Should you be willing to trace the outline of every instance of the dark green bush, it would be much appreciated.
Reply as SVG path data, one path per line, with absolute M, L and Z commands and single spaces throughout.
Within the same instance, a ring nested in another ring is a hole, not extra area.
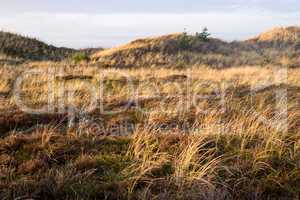
M 209 36 L 212 34 L 209 33 L 207 28 L 205 27 L 201 33 L 196 32 L 198 33 L 196 33 L 196 37 L 202 41 L 205 41 L 203 42 L 209 41 Z
M 86 53 L 85 53 L 79 52 L 81 53 L 76 53 L 72 56 L 72 60 L 76 63 L 83 62 L 89 62 L 90 60 L 90 58 L 88 54 Z
M 296 43 L 296 49 L 299 50 L 300 50 L 300 38 Z
M 180 37 L 179 44 L 179 48 L 182 50 L 186 50 L 190 48 L 192 39 L 187 33 L 188 32 L 183 32 L 182 36 Z

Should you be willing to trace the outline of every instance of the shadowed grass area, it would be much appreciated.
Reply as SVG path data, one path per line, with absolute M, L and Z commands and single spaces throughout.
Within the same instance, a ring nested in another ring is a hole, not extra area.
M 0 189 L 1 199 L 13 199 L 19 197 L 51 199 L 93 199 L 97 198 L 124 199 L 164 198 L 169 199 L 215 199 L 238 198 L 295 198 L 299 193 L 298 185 L 300 181 L 299 150 L 300 134 L 293 134 L 281 135 L 276 132 L 267 132 L 246 133 L 252 128 L 248 126 L 242 131 L 217 133 L 212 127 L 201 132 L 194 131 L 189 134 L 184 134 L 177 130 L 170 134 L 158 134 L 149 129 L 137 130 L 134 135 L 125 137 L 101 136 L 71 132 L 66 134 L 58 133 L 49 127 L 26 135 L 12 135 L 0 140 L 0 150 L 1 154 L 0 169 L 1 180 Z

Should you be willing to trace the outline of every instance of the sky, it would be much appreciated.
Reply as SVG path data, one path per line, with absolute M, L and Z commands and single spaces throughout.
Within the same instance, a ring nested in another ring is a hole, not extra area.
M 236 40 L 241 40 L 253 37 L 262 32 L 274 27 L 283 26 L 300 25 L 300 0 L 206 0 L 153 0 L 149 1 L 135 0 L 70 0 L 66 1 L 58 0 L 50 0 L 46 1 L 36 0 L 0 0 L 0 30 L 14 32 L 39 39 L 53 45 L 77 48 L 104 47 L 111 47 L 123 44 L 135 39 L 144 37 L 155 36 L 177 32 L 181 32 L 185 29 L 190 33 L 199 32 L 206 26 L 213 36 L 229 41 Z

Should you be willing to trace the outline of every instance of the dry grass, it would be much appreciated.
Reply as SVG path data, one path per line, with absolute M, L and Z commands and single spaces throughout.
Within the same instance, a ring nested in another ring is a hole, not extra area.
M 115 53 L 120 51 L 124 51 L 128 50 L 137 49 L 148 48 L 156 45 L 156 46 L 160 43 L 165 42 L 171 40 L 175 40 L 179 38 L 180 36 L 180 34 L 173 34 L 169 35 L 158 37 L 153 38 L 139 39 L 128 44 L 118 47 L 101 51 L 93 55 L 92 58 L 96 58 L 100 56 L 110 56 Z
M 104 67 L 131 68 L 154 67 L 166 67 L 183 69 L 197 65 L 206 65 L 214 68 L 221 69 L 228 68 L 234 66 L 254 66 L 283 65 L 289 67 L 299 67 L 299 44 L 300 27 L 288 27 L 284 28 L 278 28 L 266 32 L 255 38 L 244 41 L 227 42 L 210 37 L 208 41 L 203 41 L 196 36 L 191 35 L 185 36 L 181 34 L 175 34 L 152 38 L 139 39 L 128 44 L 99 52 L 92 55 L 92 60 L 94 64 Z
M 8 82 L 15 80 L 17 75 L 29 69 L 41 69 L 54 72 L 53 87 L 54 107 L 59 108 L 59 102 L 63 100 L 64 106 L 73 105 L 82 110 L 90 101 L 93 95 L 100 95 L 99 88 L 103 83 L 104 97 L 99 100 L 106 111 L 124 110 L 114 113 L 103 113 L 99 107 L 100 103 L 89 113 L 79 113 L 74 120 L 74 126 L 69 126 L 67 112 L 37 115 L 22 112 L 16 103 L 15 95 L 1 98 L 0 132 L 0 199 L 33 198 L 40 199 L 273 199 L 295 199 L 299 198 L 300 168 L 299 162 L 300 148 L 300 111 L 299 107 L 300 89 L 300 69 L 288 69 L 287 80 L 284 84 L 279 84 L 276 78 L 277 68 L 245 67 L 220 70 L 211 69 L 201 66 L 186 70 L 170 69 L 104 69 L 93 66 L 71 66 L 54 63 L 28 63 L 21 68 L 1 67 L 0 93 L 13 90 Z M 22 98 L 28 107 L 39 108 L 47 103 L 48 89 L 46 71 L 39 75 L 34 75 L 26 78 L 21 86 Z M 287 89 L 287 114 L 288 130 L 283 131 L 261 120 L 261 116 L 267 119 L 276 118 L 276 90 Z M 126 131 L 113 129 L 126 123 L 135 127 Z M 209 95 L 209 98 L 199 98 L 191 106 L 191 97 L 194 93 L 200 96 Z M 215 91 L 224 91 L 223 105 Z M 92 95 L 88 92 L 91 85 L 97 89 Z M 68 91 L 75 93 L 71 98 L 66 95 Z M 251 93 L 251 88 L 257 88 L 256 93 Z M 61 75 L 69 78 L 56 78 Z M 131 77 L 129 82 L 124 76 Z M 99 130 L 100 125 L 106 129 Z M 62 93 L 60 84 L 64 86 Z M 129 102 L 129 107 L 124 106 Z M 82 79 L 92 76 L 86 80 Z
M 261 42 L 268 41 L 293 41 L 297 40 L 300 36 L 300 28 L 298 27 L 291 27 L 283 28 L 285 27 L 281 27 L 279 28 L 275 28 L 260 35 L 256 38 L 255 39 Z

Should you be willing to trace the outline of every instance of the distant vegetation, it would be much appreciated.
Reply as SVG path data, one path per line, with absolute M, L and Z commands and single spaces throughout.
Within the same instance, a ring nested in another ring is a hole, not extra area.
M 89 57 L 88 53 L 84 52 L 79 52 L 75 53 L 72 57 L 72 61 L 74 61 L 76 63 L 84 62 L 88 62 L 90 61 L 90 57 Z
M 185 50 L 189 48 L 190 48 L 191 43 L 192 39 L 190 36 L 188 36 L 187 32 L 183 32 L 182 36 L 180 37 L 179 44 L 179 48 L 183 50 Z
M 300 38 L 296 44 L 296 48 L 297 50 L 300 49 Z
M 115 48 L 104 50 L 100 48 L 93 48 L 77 50 L 66 48 L 60 48 L 49 45 L 38 40 L 11 33 L 4 32 L 0 32 L 0 63 L 13 63 L 17 64 L 23 61 L 61 61 L 65 60 L 72 61 L 76 63 L 85 62 L 89 62 L 102 67 L 115 67 L 120 68 L 143 67 L 167 67 L 184 68 L 197 65 L 204 65 L 216 68 L 223 68 L 248 65 L 248 66 L 285 65 L 288 67 L 300 67 L 300 27 L 288 27 L 286 28 L 277 28 L 262 34 L 255 38 L 244 41 L 240 41 L 226 42 L 212 37 L 207 28 L 204 28 L 200 33 L 198 32 L 194 35 L 190 35 L 185 31 L 180 34 L 174 34 L 153 38 L 139 39 L 128 44 Z
M 201 33 L 196 32 L 198 33 L 196 33 L 196 37 L 200 39 L 202 41 L 209 41 L 209 36 L 212 35 L 208 32 L 208 28 L 205 27 Z
M 17 34 L 14 34 L 6 32 L 0 32 L 0 53 L 4 54 L 11 57 L 20 58 L 30 60 L 46 60 L 59 61 L 64 59 L 75 53 L 76 51 L 72 49 L 66 48 L 58 48 L 51 45 L 48 45 L 36 39 L 31 38 L 22 36 Z
M 208 42 L 209 40 L 210 33 L 209 33 L 207 28 L 204 28 L 202 32 L 200 33 L 197 32 L 195 36 L 195 37 L 188 35 L 189 34 L 185 31 L 184 31 L 179 39 L 178 45 L 181 50 L 188 50 L 195 44 L 193 43 L 202 42 Z
M 300 27 L 289 27 L 285 29 L 280 28 L 266 32 L 255 38 L 249 40 L 243 41 L 226 42 L 221 40 L 210 37 L 210 34 L 206 28 L 201 32 L 194 35 L 188 35 L 186 32 L 154 38 L 140 39 L 123 46 L 99 52 L 92 56 L 93 61 L 102 66 L 111 67 L 138 67 L 153 66 L 174 67 L 178 66 L 183 67 L 187 67 L 197 65 L 205 65 L 216 68 L 223 68 L 236 66 L 253 65 L 266 65 L 270 64 L 277 65 L 282 65 L 281 59 L 289 59 L 288 67 L 300 67 L 300 52 L 299 43 Z

